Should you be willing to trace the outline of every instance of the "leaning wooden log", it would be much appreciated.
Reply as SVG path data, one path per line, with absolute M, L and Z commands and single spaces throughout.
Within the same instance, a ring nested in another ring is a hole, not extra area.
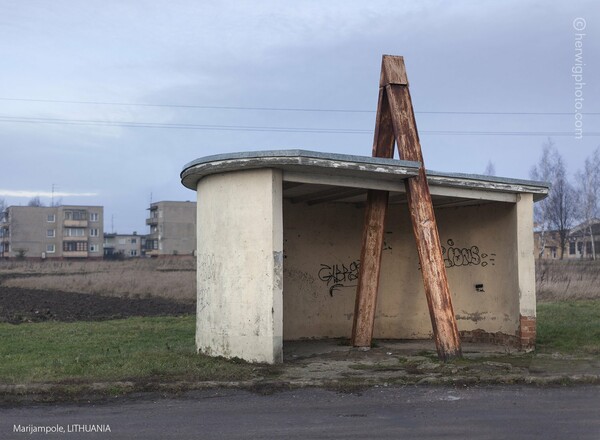
M 446 361 L 452 358 L 461 356 L 461 344 L 450 293 L 437 225 L 423 159 L 403 58 L 399 57 L 384 56 L 382 64 L 382 82 L 379 87 L 384 87 L 390 107 L 393 128 L 400 159 L 421 162 L 418 176 L 406 180 L 407 199 L 419 258 L 438 356 L 442 360 Z
M 382 251 L 384 238 L 385 220 L 388 204 L 389 192 L 380 190 L 368 190 L 362 240 L 362 246 L 354 315 L 352 335 L 352 345 L 356 347 L 371 347 L 379 283 Z M 377 157 L 393 158 L 394 148 L 394 138 L 391 117 L 385 91 L 380 89 L 372 156 Z

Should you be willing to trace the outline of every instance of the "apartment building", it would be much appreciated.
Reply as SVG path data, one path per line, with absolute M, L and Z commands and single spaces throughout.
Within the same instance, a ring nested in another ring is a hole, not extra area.
M 103 258 L 103 234 L 104 230 L 102 206 L 63 205 L 48 207 L 16 206 L 9 206 L 0 217 L 0 258 Z
M 151 231 L 146 235 L 145 250 L 145 254 L 154 257 L 172 255 L 193 255 L 196 248 L 196 203 L 187 201 L 186 202 L 174 201 L 159 201 L 151 204 L 149 210 L 149 217 L 145 220 Z
M 145 243 L 145 236 L 141 236 L 134 232 L 131 234 L 104 233 L 104 258 L 133 258 L 142 256 Z

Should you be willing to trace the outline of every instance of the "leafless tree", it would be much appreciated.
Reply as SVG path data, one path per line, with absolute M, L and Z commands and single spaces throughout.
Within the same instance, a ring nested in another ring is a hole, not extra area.
M 581 216 L 584 221 L 589 233 L 591 243 L 592 259 L 596 259 L 595 239 L 593 231 L 593 222 L 599 216 L 600 200 L 600 147 L 594 151 L 590 157 L 586 158 L 583 170 L 578 172 L 576 176 L 578 193 L 580 194 L 581 206 Z
M 489 176 L 494 176 L 496 175 L 496 171 L 494 163 L 490 160 L 490 162 L 489 160 L 483 174 Z
M 39 196 L 37 196 L 32 198 L 31 198 L 28 203 L 28 206 L 33 207 L 40 207 L 44 206 L 44 205 Z
M 548 197 L 535 205 L 534 211 L 535 219 L 541 234 L 539 253 L 542 257 L 548 232 L 553 229 L 558 234 L 561 251 L 560 258 L 563 260 L 570 230 L 577 216 L 577 201 L 578 195 L 568 178 L 564 161 L 562 157 L 555 147 L 553 142 L 550 138 L 543 146 L 542 155 L 538 164 L 533 167 L 530 174 L 532 179 L 549 182 L 551 186 Z

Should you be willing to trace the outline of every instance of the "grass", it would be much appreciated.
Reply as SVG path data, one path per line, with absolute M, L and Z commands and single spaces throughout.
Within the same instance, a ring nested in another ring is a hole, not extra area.
M 542 303 L 538 305 L 537 328 L 537 349 L 541 352 L 548 352 L 557 351 L 569 354 L 589 354 L 596 355 L 600 354 L 600 300 L 591 300 L 587 301 L 569 301 Z
M 536 260 L 536 288 L 538 301 L 545 302 L 569 300 L 583 300 L 600 299 L 600 289 L 597 287 L 600 282 L 600 260 L 593 261 L 587 260 Z
M 196 300 L 196 275 L 195 258 L 188 257 L 157 259 L 139 258 L 122 261 L 0 261 L 0 282 L 7 287 L 44 290 L 56 290 L 68 292 L 83 293 L 122 297 L 160 297 L 177 301 L 190 303 Z
M 179 317 L 137 318 L 98 322 L 82 322 L 68 323 L 52 322 L 15 325 L 0 323 L 0 383 L 73 382 L 123 380 L 241 380 L 252 378 L 260 368 L 249 364 L 204 356 L 196 353 L 194 347 L 195 316 Z

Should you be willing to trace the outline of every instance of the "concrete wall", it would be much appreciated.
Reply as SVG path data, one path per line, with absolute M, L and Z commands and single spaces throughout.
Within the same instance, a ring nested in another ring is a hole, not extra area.
M 197 227 L 197 284 L 198 288 L 196 345 L 199 350 L 210 355 L 235 356 L 251 361 L 262 362 L 280 362 L 282 358 L 282 188 L 281 171 L 262 169 L 212 175 L 204 178 L 198 182 Z
M 196 248 L 195 234 L 196 224 L 195 220 L 196 212 L 196 204 L 192 202 L 164 202 L 164 217 L 162 222 L 159 222 L 159 227 L 163 225 L 162 238 L 161 242 L 162 246 L 161 254 L 166 255 L 189 255 L 193 253 Z
M 530 194 L 518 208 L 515 204 L 498 202 L 466 207 L 435 209 L 445 254 L 448 276 L 459 330 L 466 332 L 480 329 L 492 333 L 499 332 L 516 337 L 520 323 L 519 295 L 522 288 L 528 291 L 524 294 L 530 299 L 533 275 L 528 267 L 519 268 L 519 257 L 526 257 L 530 251 L 533 262 L 533 244 L 528 244 L 524 233 L 517 233 L 517 226 L 529 227 L 528 236 L 532 236 L 529 218 L 532 202 Z M 284 209 L 284 339 L 290 340 L 308 337 L 349 337 L 351 333 L 364 209 L 348 204 L 295 204 L 285 201 Z M 432 332 L 409 215 L 406 206 L 393 206 L 388 212 L 380 289 L 378 299 L 374 338 L 429 338 Z M 517 239 L 526 240 L 523 246 L 517 247 Z M 476 284 L 483 284 L 483 292 L 476 291 Z M 530 314 L 530 300 L 526 309 Z
M 151 204 L 151 209 L 150 219 L 146 220 L 150 227 L 150 234 L 147 236 L 149 240 L 158 240 L 158 249 L 148 249 L 146 254 L 156 256 L 161 255 L 191 255 L 196 249 L 196 203 L 192 202 L 168 201 L 159 201 Z M 156 218 L 151 216 L 156 214 Z

